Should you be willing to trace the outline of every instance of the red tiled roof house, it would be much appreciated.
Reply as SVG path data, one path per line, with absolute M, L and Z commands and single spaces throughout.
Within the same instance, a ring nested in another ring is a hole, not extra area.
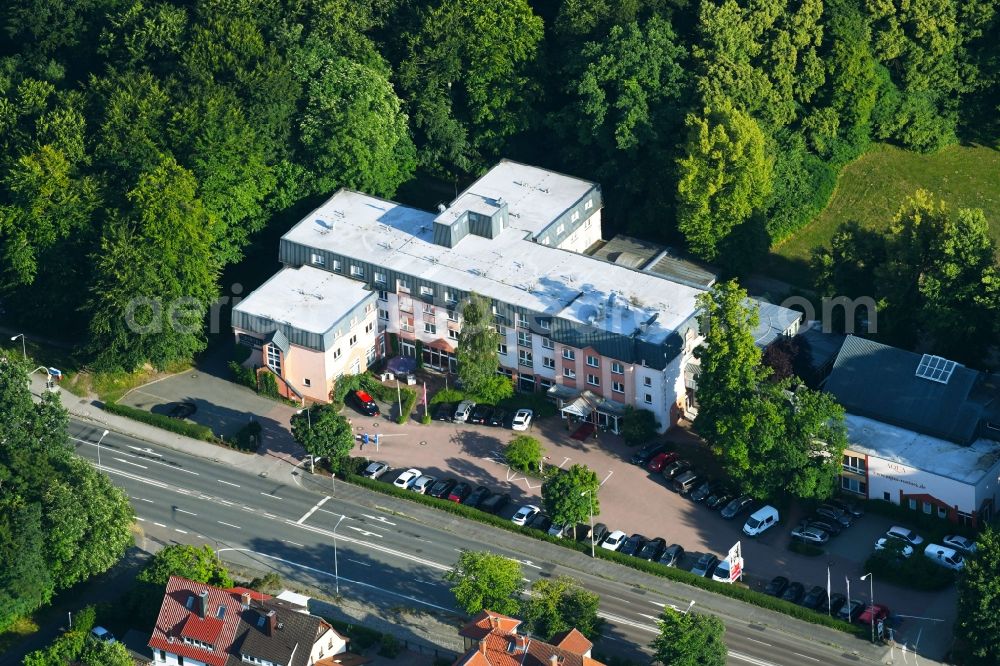
M 466 654 L 455 661 L 453 666 L 605 666 L 590 656 L 593 644 L 575 628 L 555 636 L 551 644 L 516 633 L 522 621 L 484 609 L 459 631 L 465 642 Z

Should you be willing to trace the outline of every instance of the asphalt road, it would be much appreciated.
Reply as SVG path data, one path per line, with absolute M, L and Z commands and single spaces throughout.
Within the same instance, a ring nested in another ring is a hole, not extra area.
M 731 663 L 761 666 L 801 666 L 808 663 L 842 665 L 864 663 L 880 656 L 861 640 L 814 628 L 815 638 L 805 629 L 787 632 L 762 619 L 761 609 L 673 583 L 669 593 L 630 582 L 645 575 L 614 565 L 615 575 L 566 566 L 567 551 L 557 546 L 534 541 L 534 562 L 518 551 L 523 537 L 458 519 L 441 520 L 439 524 L 368 507 L 342 496 L 366 491 L 342 484 L 324 496 L 287 475 L 274 479 L 111 432 L 100 446 L 100 466 L 130 497 L 144 532 L 166 542 L 209 544 L 221 551 L 226 560 L 277 569 L 283 577 L 307 585 L 314 581 L 338 585 L 342 594 L 371 602 L 373 607 L 412 606 L 456 613 L 453 598 L 442 576 L 463 549 L 488 549 L 520 561 L 528 583 L 540 577 L 570 575 L 601 596 L 601 614 L 608 623 L 600 650 L 636 660 L 648 659 L 648 644 L 657 632 L 654 620 L 664 605 L 687 606 L 687 599 L 695 599 L 697 609 L 722 607 Z M 99 429 L 83 422 L 71 421 L 70 430 L 78 454 L 97 463 Z M 486 537 L 462 534 L 466 530 L 491 533 Z

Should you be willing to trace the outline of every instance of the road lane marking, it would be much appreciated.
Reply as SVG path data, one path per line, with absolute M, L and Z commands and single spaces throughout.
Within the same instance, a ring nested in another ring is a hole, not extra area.
M 187 534 L 188 532 L 184 530 L 176 528 L 174 528 L 175 531 L 183 534 Z
M 390 522 L 385 518 L 381 516 L 375 517 L 377 516 L 373 516 L 366 514 L 362 514 L 367 518 L 392 526 L 396 526 L 396 523 Z
M 771 647 L 773 646 L 769 643 L 762 641 L 749 637 L 744 637 L 745 639 L 765 646 Z
M 238 526 L 228 523 L 221 521 L 216 521 L 220 524 L 233 528 L 238 529 L 243 529 L 239 526 Z
M 153 501 L 146 498 L 144 498 L 132 496 L 132 499 L 140 501 L 144 501 L 150 503 L 154 503 Z
M 158 522 L 154 522 L 153 524 L 160 527 L 164 528 L 168 527 L 166 525 Z
M 362 528 L 347 525 L 348 528 L 356 531 L 360 533 L 365 536 L 382 538 L 382 535 L 365 530 Z
M 162 455 L 155 452 L 149 448 L 144 449 L 130 445 L 126 445 L 131 449 L 139 452 L 158 457 L 162 458 Z
M 146 519 L 141 517 L 136 517 L 137 520 L 142 522 L 146 522 Z
M 238 484 L 233 483 L 226 481 L 217 479 L 218 482 L 227 485 L 239 488 L 240 487 L 242 487 Z
M 197 516 L 198 514 L 188 511 L 183 509 L 177 508 L 176 511 L 182 513 L 188 514 L 193 516 Z
M 747 662 L 756 666 L 779 666 L 771 662 L 738 652 L 732 650 L 728 650 L 728 656 L 732 658 Z
M 427 566 L 440 571 L 446 571 L 451 570 L 451 566 L 442 564 L 413 555 L 407 552 L 399 551 L 372 542 L 354 538 L 343 534 L 337 534 L 336 538 L 340 541 L 368 547 L 368 548 Z M 333 538 L 332 531 L 310 525 L 296 523 L 290 520 L 286 520 L 287 524 L 300 527 L 309 531 L 327 536 Z
M 528 560 L 517 560 L 517 561 L 526 566 L 541 570 L 543 568 L 542 567 L 533 563 L 532 561 Z
M 267 497 L 278 500 L 283 500 L 284 498 L 266 492 L 260 491 L 260 494 Z
M 357 560 L 349 558 L 348 559 L 347 557 L 348 561 L 353 562 L 360 565 L 368 567 L 372 566 L 371 563 L 367 563 Z
M 817 662 L 821 661 L 820 660 L 816 658 L 796 652 L 792 651 L 792 654 Z
M 224 499 L 220 498 L 216 498 L 218 502 L 219 501 L 227 506 L 232 506 L 236 505 L 234 503 Z M 205 499 L 213 499 L 211 498 L 202 498 Z
M 174 470 L 194 475 L 201 475 L 197 472 L 196 472 L 182 468 L 177 463 L 173 464 L 157 460 L 146 460 L 149 462 L 167 467 Z M 70 437 L 70 440 L 92 445 L 96 447 L 96 443 L 91 441 L 74 437 Z M 124 452 L 118 452 L 122 455 L 130 457 L 140 457 Z M 152 451 L 148 451 L 149 454 L 154 455 L 159 455 Z M 136 448 L 130 446 L 128 448 Z
M 602 611 L 598 611 L 597 615 L 613 622 L 627 625 L 655 634 L 660 634 L 659 629 L 655 627 L 619 616 Z
M 116 458 L 114 459 L 122 463 L 132 465 L 143 469 L 147 469 L 148 471 L 148 467 L 140 464 L 125 460 L 121 458 Z
M 306 520 L 316 511 L 331 498 L 328 496 L 324 496 L 320 501 L 303 515 L 296 523 L 300 525 Z
M 283 539 L 284 542 L 297 547 L 304 548 L 305 546 L 296 542 L 285 539 Z

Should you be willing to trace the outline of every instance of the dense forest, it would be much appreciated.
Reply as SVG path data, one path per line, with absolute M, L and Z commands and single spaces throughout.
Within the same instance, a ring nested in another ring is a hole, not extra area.
M 804 225 L 829 200 L 839 169 L 879 140 L 926 152 L 963 138 L 988 141 L 999 135 L 1000 21 L 994 0 L 625 0 L 565 0 L 549 3 L 519 0 L 1 0 L 0 68 L 0 299 L 7 314 L 76 341 L 95 367 L 127 369 L 189 357 L 206 345 L 201 323 L 224 268 L 239 261 L 257 233 L 294 205 L 345 186 L 388 197 L 413 177 L 463 185 L 502 155 L 602 182 L 610 227 L 655 240 L 682 241 L 691 252 L 734 273 L 748 270 L 770 245 Z

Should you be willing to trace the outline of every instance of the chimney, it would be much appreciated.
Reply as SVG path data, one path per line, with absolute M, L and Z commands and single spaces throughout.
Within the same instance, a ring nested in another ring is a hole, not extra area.
M 268 636 L 274 636 L 276 632 L 277 628 L 277 619 L 275 610 L 269 610 L 267 613 L 267 618 Z
M 550 666 L 558 666 L 561 660 L 559 656 L 555 654 L 554 654 L 549 657 Z
M 200 619 L 205 619 L 207 612 L 207 607 L 208 591 L 204 589 L 199 595 L 198 611 Z
M 241 596 L 241 600 L 243 609 L 248 609 L 250 606 L 251 596 L 249 592 L 244 592 Z

